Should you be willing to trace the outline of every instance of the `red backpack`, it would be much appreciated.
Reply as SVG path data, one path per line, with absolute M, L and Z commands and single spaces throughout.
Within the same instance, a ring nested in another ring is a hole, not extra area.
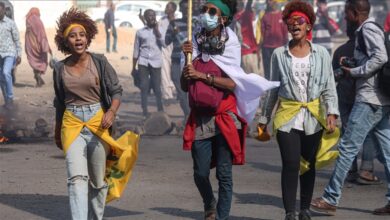
M 189 100 L 189 104 L 191 108 L 198 112 L 202 114 L 213 114 L 217 111 L 218 107 L 224 96 L 224 91 L 207 84 L 202 81 L 198 80 L 190 80 L 188 90 Z M 213 75 L 216 77 L 222 77 L 223 73 L 221 69 L 211 60 L 207 62 L 204 61 L 198 57 L 193 61 L 193 65 L 196 70 L 202 72 Z

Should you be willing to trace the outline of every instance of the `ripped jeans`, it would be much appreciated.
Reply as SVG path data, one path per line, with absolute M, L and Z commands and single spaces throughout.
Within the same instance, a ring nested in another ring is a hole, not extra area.
M 100 141 L 98 137 L 92 134 L 85 126 L 66 152 L 66 162 L 68 177 L 68 189 L 72 220 L 103 219 L 103 215 L 108 188 L 106 182 L 104 181 L 105 173 L 106 158 L 108 153 L 108 146 Z M 78 106 L 67 106 L 67 110 L 71 112 L 80 119 L 85 122 L 94 116 L 100 109 L 102 105 L 98 104 Z

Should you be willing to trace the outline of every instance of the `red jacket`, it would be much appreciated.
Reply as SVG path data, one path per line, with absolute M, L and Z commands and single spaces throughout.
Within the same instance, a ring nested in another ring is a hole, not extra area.
M 389 12 L 386 18 L 384 25 L 384 31 L 386 32 L 390 32 L 390 12 Z
M 233 156 L 233 165 L 243 165 L 245 162 L 245 137 L 246 133 L 247 125 L 246 121 L 242 118 L 238 116 L 236 102 L 236 98 L 233 94 L 229 94 L 226 98 L 222 100 L 215 114 L 215 121 L 222 134 L 226 140 L 232 152 Z M 191 150 L 195 137 L 196 122 L 195 118 L 197 113 L 192 109 L 183 134 L 183 150 Z M 237 117 L 237 119 L 241 122 L 242 130 L 232 129 L 236 127 L 235 126 L 233 119 L 227 112 L 233 112 Z

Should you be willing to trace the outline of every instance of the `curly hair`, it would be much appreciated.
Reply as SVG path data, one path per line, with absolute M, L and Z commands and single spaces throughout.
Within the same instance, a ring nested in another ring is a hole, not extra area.
M 57 26 L 55 38 L 55 42 L 58 48 L 58 50 L 65 54 L 70 54 L 71 52 L 68 46 L 67 45 L 67 40 L 68 39 L 63 36 L 64 32 L 68 26 L 74 23 L 76 23 L 82 25 L 86 31 L 87 45 L 88 48 L 90 44 L 90 43 L 97 33 L 98 32 L 96 24 L 85 12 L 81 11 L 76 8 L 72 8 L 67 11 L 64 12 L 57 21 Z
M 230 15 L 224 25 L 227 26 L 229 26 L 233 19 L 235 14 L 236 14 L 237 10 L 237 0 L 222 0 L 223 3 L 227 5 L 230 10 Z
M 307 15 L 310 21 L 311 25 L 314 25 L 316 18 L 316 16 L 313 8 L 309 3 L 301 1 L 302 0 L 293 0 L 286 4 L 286 5 L 282 13 L 282 17 L 284 22 L 286 22 L 292 12 L 297 11 L 301 12 Z

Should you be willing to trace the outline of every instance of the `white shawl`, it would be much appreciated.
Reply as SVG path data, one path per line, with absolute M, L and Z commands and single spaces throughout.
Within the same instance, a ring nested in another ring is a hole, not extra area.
M 234 92 L 237 99 L 238 114 L 250 124 L 254 118 L 256 111 L 259 106 L 260 98 L 266 91 L 279 86 L 280 82 L 269 81 L 255 73 L 245 73 L 241 66 L 241 46 L 235 33 L 228 27 L 227 28 L 229 38 L 225 45 L 225 49 L 223 55 L 216 55 L 202 54 L 202 59 L 205 61 L 212 59 L 216 65 L 220 68 L 235 82 L 236 86 Z M 192 58 L 195 59 L 200 53 L 198 46 L 193 36 L 193 53 Z

